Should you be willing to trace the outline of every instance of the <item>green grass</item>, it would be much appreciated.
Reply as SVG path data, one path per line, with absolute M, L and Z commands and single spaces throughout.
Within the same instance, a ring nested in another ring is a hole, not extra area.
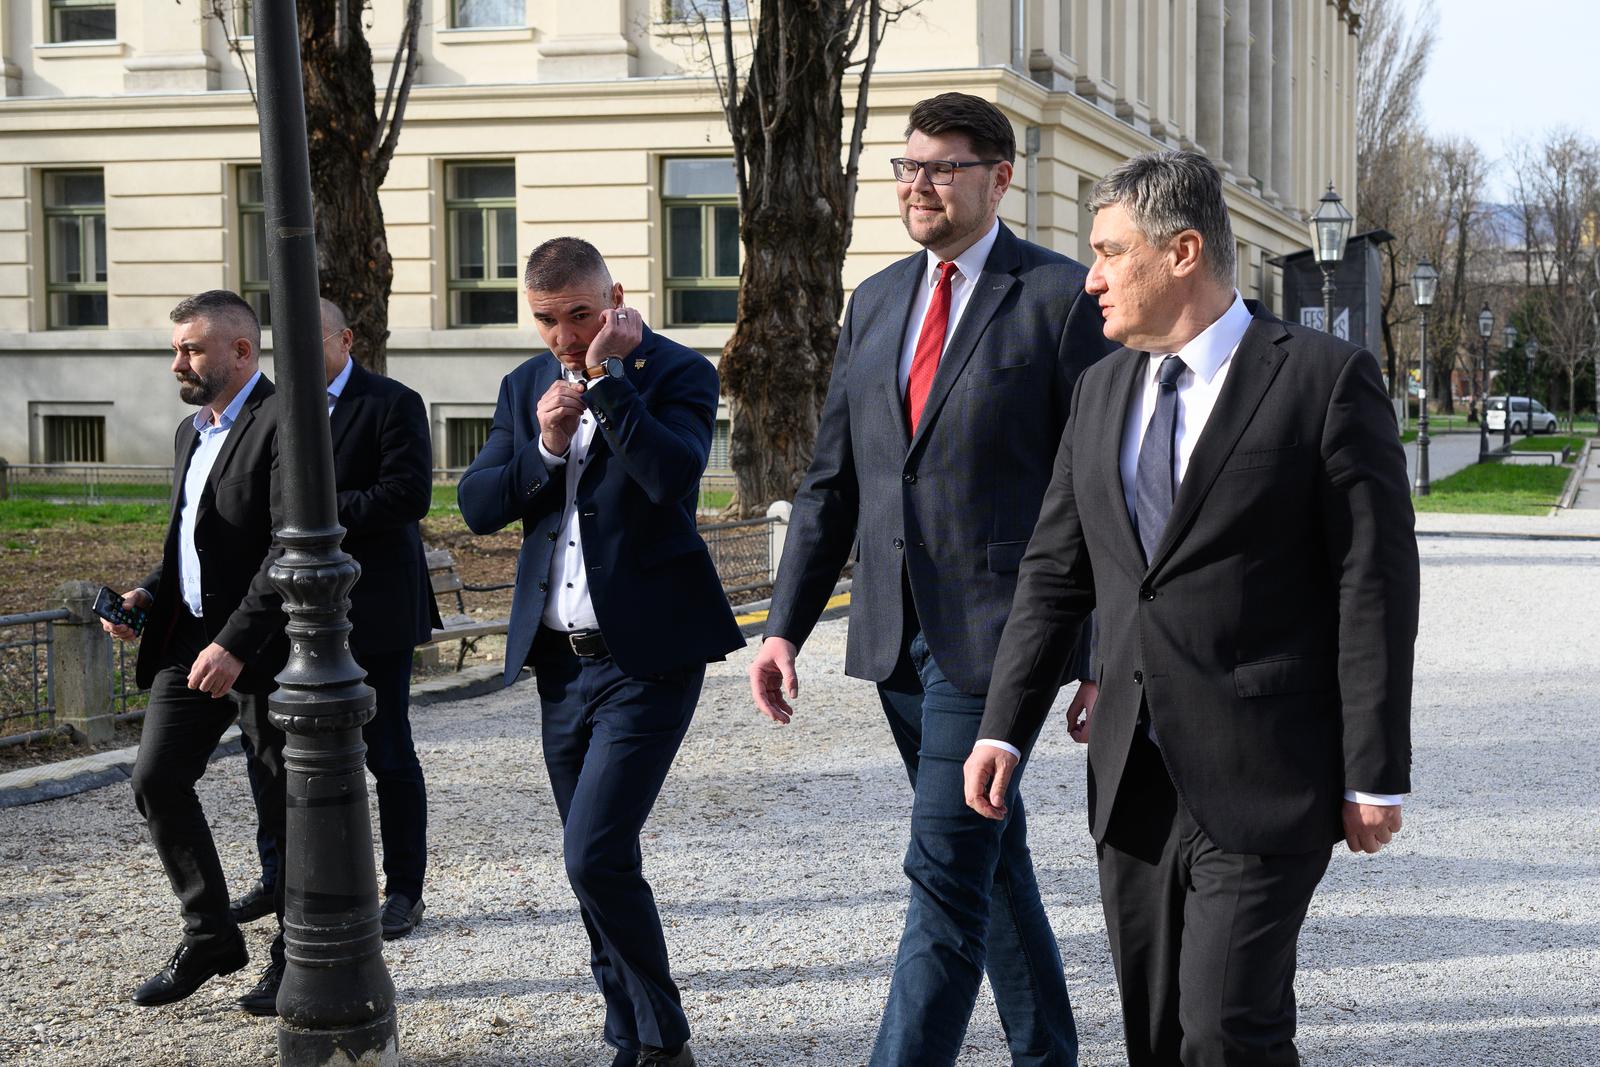
M 1588 438 L 1584 436 L 1552 435 L 1536 435 L 1530 438 L 1517 438 L 1513 440 L 1512 449 L 1518 452 L 1561 452 L 1564 448 L 1569 449 L 1574 456 L 1580 451 Z
M 1418 430 L 1412 429 L 1402 433 L 1400 439 L 1402 444 L 1410 444 L 1416 441 L 1418 434 Z
M 113 504 L 93 505 L 48 503 L 31 500 L 8 499 L 0 502 L 0 530 L 31 530 L 50 529 L 80 524 L 96 526 L 143 525 L 162 525 L 169 519 L 165 504 Z
M 701 489 L 698 506 L 700 511 L 720 511 L 728 506 L 733 496 L 733 490 L 715 490 Z
M 1556 504 L 1570 472 L 1570 467 L 1487 463 L 1473 465 L 1432 484 L 1430 496 L 1413 498 L 1414 510 L 1422 512 L 1540 515 Z
M 84 480 L 56 482 L 23 481 L 12 485 L 9 490 L 11 498 L 76 501 L 87 501 L 89 492 Z M 99 498 L 156 502 L 165 501 L 170 497 L 171 487 L 167 482 L 126 483 L 122 482 L 101 482 L 94 487 L 94 492 Z

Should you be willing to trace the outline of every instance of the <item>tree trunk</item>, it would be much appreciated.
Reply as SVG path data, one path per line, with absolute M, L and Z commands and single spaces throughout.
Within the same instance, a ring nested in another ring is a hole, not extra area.
M 744 252 L 736 327 L 722 354 L 720 373 L 731 411 L 730 460 L 737 481 L 733 509 L 742 517 L 761 513 L 774 500 L 792 498 L 812 458 L 820 406 L 828 385 L 842 306 L 841 268 L 850 237 L 853 183 L 841 163 L 842 83 L 847 58 L 850 21 L 844 0 L 768 0 L 763 5 L 750 72 L 737 105 L 736 144 L 742 141 L 747 187 L 743 181 L 740 227 Z
M 362 29 L 364 0 L 301 0 L 298 9 L 320 288 L 322 295 L 343 309 L 355 337 L 352 353 L 367 370 L 386 374 L 387 305 L 394 273 L 378 191 L 386 175 L 389 153 L 374 151 L 380 140 L 372 55 Z

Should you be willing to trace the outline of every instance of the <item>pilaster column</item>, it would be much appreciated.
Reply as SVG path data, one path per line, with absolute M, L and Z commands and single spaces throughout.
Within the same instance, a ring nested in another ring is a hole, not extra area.
M 204 49 L 208 15 L 198 16 L 195 8 L 173 3 L 147 2 L 136 5 L 121 4 L 118 14 L 118 36 L 130 46 L 124 62 L 124 89 L 130 92 L 174 91 L 203 91 L 217 88 L 219 62 Z M 233 5 L 226 5 L 231 18 Z M 124 29 L 123 21 L 132 23 Z
M 1250 138 L 1250 0 L 1228 0 L 1224 28 L 1224 95 L 1225 115 L 1223 125 L 1224 153 L 1239 185 L 1250 185 L 1249 170 Z
M 1196 14 L 1196 38 L 1194 51 L 1196 71 L 1195 108 L 1195 135 L 1200 149 L 1209 155 L 1223 173 L 1228 171 L 1223 141 L 1224 65 L 1224 21 L 1222 0 L 1198 0 Z
M 554 81 L 602 81 L 632 77 L 636 72 L 637 47 L 628 35 L 625 6 L 620 0 L 556 0 L 553 4 L 557 33 L 537 45 L 541 60 L 538 69 L 538 79 Z
M 1249 150 L 1250 175 L 1259 183 L 1262 196 L 1270 201 L 1277 202 L 1276 175 L 1272 166 L 1272 112 L 1274 91 L 1273 74 L 1273 0 L 1255 0 L 1250 9 Z
M 21 71 L 11 60 L 12 51 L 18 46 L 16 40 L 9 32 L 9 28 L 14 0 L 0 0 L 0 98 L 21 96 L 20 87 Z
M 1297 202 L 1299 191 L 1293 164 L 1294 121 L 1293 94 L 1294 60 L 1293 37 L 1293 0 L 1273 0 L 1272 45 L 1272 165 L 1271 169 L 1273 188 L 1281 201 L 1292 210 L 1303 210 L 1305 206 Z

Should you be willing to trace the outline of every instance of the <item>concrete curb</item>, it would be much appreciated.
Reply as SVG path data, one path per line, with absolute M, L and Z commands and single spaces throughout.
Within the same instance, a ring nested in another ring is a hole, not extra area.
M 0 808 L 15 807 L 82 793 L 129 779 L 138 751 L 137 745 L 57 762 L 19 769 L 0 775 Z M 211 756 L 212 760 L 242 752 L 238 726 L 232 725 L 225 732 Z
M 1590 437 L 1585 443 L 1574 465 L 1552 514 L 1571 509 L 1576 500 L 1581 482 L 1587 469 L 1594 438 Z

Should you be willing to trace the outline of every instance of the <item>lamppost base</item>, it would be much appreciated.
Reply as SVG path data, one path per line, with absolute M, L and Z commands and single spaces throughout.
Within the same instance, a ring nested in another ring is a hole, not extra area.
M 280 1020 L 278 1027 L 279 1063 L 288 1067 L 400 1067 L 400 1059 L 396 1015 L 392 1009 L 385 1017 L 349 1028 L 306 1030 L 293 1027 Z

